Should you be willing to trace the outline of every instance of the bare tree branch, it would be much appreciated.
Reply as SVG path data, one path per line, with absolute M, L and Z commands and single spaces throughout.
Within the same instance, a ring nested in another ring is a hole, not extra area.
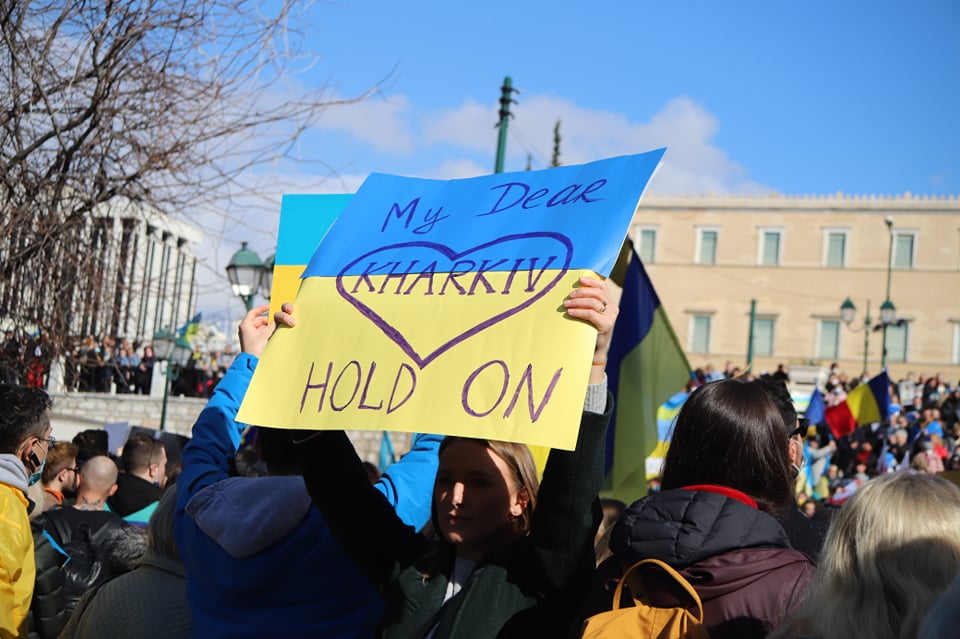
M 287 158 L 301 135 L 318 121 L 328 107 L 364 99 L 378 90 L 378 85 L 350 99 L 337 98 L 328 88 L 304 89 L 297 82 L 297 74 L 311 69 L 319 58 L 306 50 L 303 3 L 284 1 L 267 5 L 254 0 L 131 0 L 96 2 L 85 0 L 4 0 L 0 5 L 0 313 L 15 323 L 44 327 L 56 341 L 83 327 L 109 328 L 118 292 L 100 290 L 107 246 L 104 223 L 97 222 L 104 207 L 133 202 L 145 213 L 156 210 L 174 216 L 247 192 L 244 177 L 257 167 Z

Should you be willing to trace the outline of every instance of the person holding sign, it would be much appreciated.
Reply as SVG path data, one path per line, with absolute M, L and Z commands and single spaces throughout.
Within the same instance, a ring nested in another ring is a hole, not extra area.
M 606 429 L 612 410 L 612 398 L 606 390 L 605 359 L 610 336 L 618 311 L 604 281 L 584 276 L 563 302 L 568 317 L 592 323 L 597 329 L 596 347 L 575 451 L 551 450 L 539 489 L 530 450 L 522 444 L 448 436 L 440 448 L 439 466 L 433 491 L 432 516 L 428 537 L 403 524 L 386 501 L 370 486 L 361 462 L 343 431 L 299 431 L 295 436 L 308 490 L 340 545 L 381 593 L 385 607 L 381 628 L 382 638 L 469 638 L 519 636 L 566 637 L 594 568 L 593 541 L 601 516 L 598 494 L 603 478 L 603 451 Z M 292 306 L 285 304 L 277 319 L 288 324 Z
M 303 482 L 289 430 L 260 428 L 253 445 L 268 469 L 267 477 L 230 477 L 229 458 L 237 452 L 244 426 L 235 419 L 262 350 L 275 328 L 266 315 L 269 306 L 260 306 L 249 311 L 238 327 L 242 351 L 221 380 L 193 428 L 193 437 L 183 451 L 183 470 L 177 481 L 176 542 L 187 573 L 187 595 L 192 617 L 192 635 L 198 637 L 267 637 L 281 633 L 287 636 L 365 639 L 375 634 L 383 605 L 369 583 L 338 547 L 319 512 L 313 508 Z M 439 435 L 416 435 L 412 450 L 393 466 L 373 486 L 366 484 L 399 519 L 418 528 L 429 519 L 429 488 L 436 472 Z

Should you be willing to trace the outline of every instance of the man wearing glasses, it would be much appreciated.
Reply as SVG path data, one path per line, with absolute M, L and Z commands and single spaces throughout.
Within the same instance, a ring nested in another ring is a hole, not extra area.
M 77 464 L 78 446 L 70 442 L 58 441 L 50 446 L 41 479 L 42 490 L 38 493 L 32 492 L 36 487 L 31 488 L 31 498 L 36 502 L 36 506 L 30 514 L 31 519 L 36 519 L 43 513 L 52 509 L 72 504 L 76 495 L 78 471 Z
M 40 389 L 0 384 L 0 637 L 18 637 L 27 635 L 27 618 L 34 586 L 36 569 L 34 554 L 34 542 L 28 515 L 34 504 L 26 497 L 29 486 L 40 480 L 52 439 L 49 412 L 52 403 L 46 392 Z

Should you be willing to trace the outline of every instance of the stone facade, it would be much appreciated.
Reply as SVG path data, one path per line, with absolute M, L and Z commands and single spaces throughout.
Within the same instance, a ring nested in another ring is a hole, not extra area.
M 960 199 L 911 196 L 861 197 L 838 195 L 817 197 L 759 196 L 643 197 L 630 232 L 693 368 L 710 363 L 721 369 L 728 360 L 743 368 L 746 362 L 751 301 L 756 300 L 754 371 L 773 371 L 778 363 L 827 366 L 836 361 L 847 374 L 861 374 L 864 360 L 864 316 L 869 303 L 872 324 L 879 324 L 879 309 L 886 297 L 888 262 L 893 252 L 889 296 L 905 326 L 889 328 L 887 364 L 893 379 L 909 371 L 928 374 L 943 373 L 953 380 L 960 378 Z M 865 369 L 872 375 L 880 371 L 882 332 L 869 331 Z M 848 296 L 857 307 L 856 319 L 848 326 L 841 321 L 840 306 Z

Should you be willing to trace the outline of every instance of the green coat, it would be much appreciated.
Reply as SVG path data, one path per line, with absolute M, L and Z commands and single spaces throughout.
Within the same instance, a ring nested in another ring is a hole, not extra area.
M 512 542 L 473 572 L 461 591 L 441 608 L 447 585 L 445 573 L 426 580 L 417 569 L 417 562 L 433 548 L 422 535 L 397 523 L 392 511 L 368 493 L 369 483 L 358 469 L 360 463 L 347 438 L 340 433 L 324 433 L 301 445 L 308 489 L 340 543 L 384 594 L 385 610 L 381 625 L 384 639 L 413 639 L 424 636 L 437 623 L 434 639 L 481 639 L 497 637 L 563 637 L 573 634 L 577 610 L 590 582 L 595 563 L 593 541 L 601 516 L 597 497 L 602 483 L 605 433 L 614 402 L 608 397 L 605 414 L 583 413 L 576 451 L 550 451 L 528 536 Z

